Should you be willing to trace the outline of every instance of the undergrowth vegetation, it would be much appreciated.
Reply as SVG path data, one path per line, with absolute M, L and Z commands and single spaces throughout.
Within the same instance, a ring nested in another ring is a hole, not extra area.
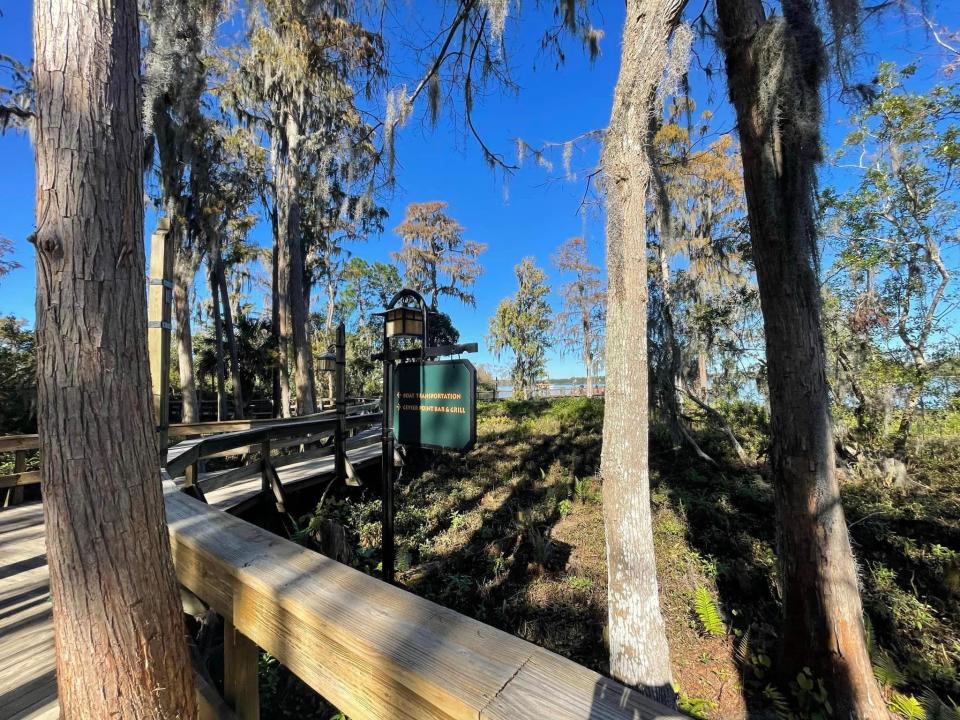
M 397 488 L 398 581 L 413 591 L 605 673 L 606 573 L 599 473 L 603 404 L 600 400 L 566 399 L 484 403 L 479 413 L 477 446 L 465 455 L 425 452 L 410 456 Z M 741 466 L 720 436 L 702 429 L 697 439 L 718 463 L 717 468 L 670 448 L 669 434 L 654 424 L 651 430 L 651 482 L 659 581 L 680 708 L 698 718 L 830 718 L 833 713 L 820 680 L 807 672 L 785 679 L 777 673 L 779 603 L 772 490 L 761 465 L 768 430 L 762 409 L 744 404 L 724 409 L 742 443 L 760 464 Z M 960 691 L 960 448 L 944 443 L 909 461 L 908 487 L 894 490 L 875 474 L 846 472 L 842 493 L 857 561 L 876 671 L 892 710 L 905 718 L 954 718 Z M 352 564 L 372 574 L 379 567 L 380 505 L 373 489 L 358 497 L 328 498 L 309 521 L 314 528 L 330 520 L 345 528 Z

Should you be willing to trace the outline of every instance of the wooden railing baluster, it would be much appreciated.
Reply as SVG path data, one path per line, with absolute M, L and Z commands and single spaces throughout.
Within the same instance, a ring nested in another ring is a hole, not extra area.
M 224 698 L 237 715 L 238 720 L 259 720 L 259 691 L 258 682 L 259 648 L 234 626 L 230 618 L 224 618 Z

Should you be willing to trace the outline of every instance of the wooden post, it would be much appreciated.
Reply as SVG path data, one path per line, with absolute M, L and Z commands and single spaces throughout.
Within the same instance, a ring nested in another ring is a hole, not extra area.
M 23 486 L 14 486 L 7 489 L 3 507 L 9 507 L 23 503 L 23 496 L 24 490 Z M 13 470 L 14 474 L 24 473 L 26 466 L 26 452 L 18 449 L 15 453 L 14 466 Z
M 346 364 L 345 351 L 345 325 L 341 322 L 336 330 L 335 356 L 336 368 L 334 380 L 335 404 L 337 423 L 334 439 L 335 445 L 335 478 L 339 481 L 346 481 L 346 448 L 345 443 L 347 435 L 346 420 L 346 387 L 345 368 Z
M 269 463 L 270 463 L 271 442 L 268 438 L 261 443 L 261 473 L 262 483 L 261 490 L 264 495 L 270 488 Z
M 258 664 L 259 660 L 259 648 L 234 627 L 230 619 L 224 618 L 224 698 L 240 720 L 259 720 Z
M 156 231 L 151 235 L 150 260 L 150 274 L 148 298 L 148 344 L 153 393 L 154 416 L 157 426 L 159 445 L 160 465 L 165 467 L 168 442 L 169 420 L 169 378 L 171 311 L 173 264 L 174 257 L 169 219 L 159 218 Z
M 198 483 L 199 475 L 199 461 L 195 461 L 185 468 L 184 473 L 184 487 L 192 487 Z

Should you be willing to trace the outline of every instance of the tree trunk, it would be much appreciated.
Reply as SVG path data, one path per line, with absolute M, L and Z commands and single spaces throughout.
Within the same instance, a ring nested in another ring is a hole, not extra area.
M 277 326 L 277 347 L 281 396 L 281 417 L 287 418 L 291 416 L 291 405 L 289 367 L 290 327 L 290 249 L 288 241 L 288 222 L 289 206 L 286 176 L 289 171 L 285 160 L 281 159 L 278 146 L 280 142 L 279 133 L 274 132 L 271 139 L 271 152 L 274 163 L 274 180 L 276 196 L 276 209 L 277 219 L 275 231 L 275 252 L 276 262 L 274 302 L 274 310 Z
M 223 313 L 223 324 L 227 340 L 227 345 L 231 361 L 232 394 L 234 401 L 234 419 L 242 419 L 244 415 L 244 400 L 240 382 L 239 361 L 239 354 L 231 306 L 229 298 L 222 257 L 217 268 L 217 280 Z
M 36 311 L 38 414 L 47 557 L 49 567 L 60 708 L 64 718 L 196 718 L 192 673 L 164 514 L 147 353 L 138 4 L 132 0 L 103 3 L 77 3 L 55 0 L 34 4 L 34 69 L 37 115 L 34 140 L 36 150 L 37 284 Z
M 697 354 L 697 386 L 696 391 L 700 399 L 706 402 L 708 398 L 708 391 L 709 381 L 707 365 L 707 358 L 706 353 L 701 347 Z
M 650 179 L 648 118 L 654 107 L 656 87 L 666 65 L 669 41 L 683 6 L 682 0 L 628 0 L 623 40 L 621 67 L 602 158 L 607 192 L 607 218 L 606 241 L 608 277 L 606 355 L 606 392 L 601 469 L 608 572 L 608 626 L 611 674 L 670 707 L 675 705 L 668 648 L 659 602 L 652 532 L 648 468 L 648 441 L 647 334 L 646 199 Z
M 289 406 L 287 395 L 282 389 L 287 375 L 281 370 L 283 366 L 280 361 L 280 315 L 279 282 L 279 248 L 276 213 L 274 210 L 271 214 L 271 223 L 273 230 L 273 237 L 271 273 L 271 333 L 273 338 L 275 354 L 272 377 L 272 383 L 273 417 L 287 417 L 288 413 L 282 409 Z
M 784 2 L 784 16 L 766 19 L 760 0 L 717 0 L 730 95 L 737 114 L 752 243 L 765 329 L 771 423 L 770 460 L 777 516 L 779 562 L 784 601 L 782 670 L 790 678 L 806 666 L 829 687 L 838 718 L 881 718 L 889 715 L 872 671 L 866 646 L 858 584 L 836 474 L 821 322 L 813 190 L 820 145 L 819 90 L 826 62 L 812 4 L 809 0 Z
M 289 264 L 287 296 L 290 307 L 290 315 L 295 364 L 295 378 L 298 416 L 316 412 L 311 369 L 312 363 L 308 323 L 309 319 L 308 303 L 304 301 L 304 266 L 303 247 L 300 229 L 300 211 L 299 188 L 300 173 L 299 160 L 299 127 L 292 117 L 288 117 L 286 128 L 287 151 L 285 155 L 286 172 L 284 177 L 286 212 L 281 214 L 281 231 L 289 258 Z
M 185 423 L 196 423 L 200 420 L 195 373 L 193 363 L 193 351 L 190 300 L 190 287 L 196 272 L 196 267 L 182 256 L 182 251 L 178 248 L 175 264 L 174 286 L 173 293 L 179 373 L 181 387 L 182 405 L 181 421 Z
M 220 261 L 220 253 L 217 239 L 211 238 L 210 255 L 208 262 L 208 277 L 214 323 L 214 329 L 216 368 L 217 414 L 217 421 L 226 420 L 225 359 L 223 339 L 223 329 L 220 309 L 219 288 L 216 268 Z
M 909 388 L 904 404 L 903 411 L 894 440 L 894 451 L 897 456 L 905 459 L 907 452 L 907 447 L 909 439 L 911 427 L 919 404 L 922 392 L 922 386 L 919 380 Z
M 594 392 L 593 371 L 593 340 L 591 330 L 591 326 L 588 308 L 583 314 L 581 325 L 583 336 L 583 359 L 585 370 L 585 392 L 588 397 L 593 397 Z

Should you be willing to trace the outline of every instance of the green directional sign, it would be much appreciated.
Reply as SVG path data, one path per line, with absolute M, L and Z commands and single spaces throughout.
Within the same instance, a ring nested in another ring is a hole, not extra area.
M 399 444 L 440 449 L 468 450 L 476 441 L 476 370 L 468 360 L 440 361 L 402 363 L 394 366 L 392 409 L 394 434 Z

